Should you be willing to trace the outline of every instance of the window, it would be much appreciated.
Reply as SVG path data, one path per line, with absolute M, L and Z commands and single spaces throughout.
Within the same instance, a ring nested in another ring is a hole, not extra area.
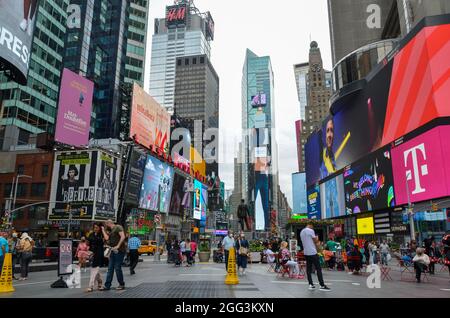
M 42 165 L 42 177 L 46 177 L 48 176 L 49 166 L 50 165 Z
M 177 61 L 177 65 L 180 66 L 181 66 L 182 62 L 180 59 Z
M 19 183 L 17 189 L 17 197 L 25 197 L 27 195 L 28 185 L 29 184 L 23 183 Z
M 18 165 L 17 172 L 19 175 L 24 174 L 24 165 Z
M 37 197 L 41 197 L 45 196 L 46 184 L 44 183 L 33 183 L 31 189 L 31 195 Z
M 205 62 L 205 58 L 204 57 L 200 57 L 200 64 L 204 64 Z
M 185 59 L 185 65 L 189 65 L 189 59 Z
M 12 185 L 10 182 L 9 184 L 5 184 L 4 186 L 3 197 L 6 198 L 10 197 L 12 186 Z

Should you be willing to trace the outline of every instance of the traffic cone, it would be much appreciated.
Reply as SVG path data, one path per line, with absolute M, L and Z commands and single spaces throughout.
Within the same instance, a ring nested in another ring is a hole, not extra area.
M 235 250 L 236 249 L 232 248 L 229 250 L 229 254 L 227 268 L 227 275 L 225 280 L 225 284 L 228 285 L 235 285 L 239 284 L 239 282 L 236 269 L 236 257 Z
M 13 288 L 12 281 L 12 275 L 13 277 L 12 268 L 12 254 L 8 252 L 5 256 L 3 265 L 2 272 L 0 279 L 0 293 L 5 292 L 13 292 L 16 290 Z

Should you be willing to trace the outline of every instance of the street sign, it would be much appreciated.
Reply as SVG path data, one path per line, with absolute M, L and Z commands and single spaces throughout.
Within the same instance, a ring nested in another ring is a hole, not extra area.
M 65 275 L 71 275 L 73 272 L 73 268 L 72 264 L 73 262 L 72 245 L 73 243 L 71 239 L 60 239 L 59 242 L 59 246 L 58 269 L 58 276 Z

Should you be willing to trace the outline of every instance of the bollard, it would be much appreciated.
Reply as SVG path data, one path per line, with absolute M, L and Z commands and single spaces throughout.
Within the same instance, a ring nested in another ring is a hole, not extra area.
M 229 254 L 227 268 L 227 275 L 225 280 L 225 284 L 228 285 L 235 285 L 239 284 L 236 267 L 236 257 L 235 248 L 231 248 L 229 251 Z
M 5 292 L 13 292 L 16 290 L 13 288 L 12 281 L 12 275 L 13 277 L 12 268 L 12 254 L 8 252 L 5 256 L 2 272 L 0 279 L 0 293 Z

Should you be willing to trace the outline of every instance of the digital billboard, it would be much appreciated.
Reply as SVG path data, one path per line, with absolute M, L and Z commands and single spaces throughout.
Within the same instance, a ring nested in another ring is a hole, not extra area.
M 360 235 L 371 235 L 375 234 L 374 221 L 373 215 L 369 217 L 357 218 L 357 234 Z
M 215 24 L 215 23 L 209 11 L 206 14 L 206 19 L 205 23 L 206 23 L 205 27 L 206 31 L 206 35 L 210 40 L 214 40 Z
M 83 146 L 89 144 L 89 137 L 93 95 L 94 87 L 94 83 L 73 72 L 68 69 L 64 68 L 62 74 L 58 108 L 55 135 L 55 141 L 74 146 Z
M 321 211 L 322 219 L 334 218 L 336 217 L 345 216 L 345 201 L 344 182 L 343 175 L 341 174 L 331 179 L 320 185 L 321 201 Z
M 449 147 L 450 126 L 439 126 L 428 131 L 412 139 L 402 143 L 392 149 L 392 155 L 396 200 L 398 205 L 408 204 L 408 198 L 411 203 L 423 201 L 450 195 L 450 164 L 448 159 L 450 154 Z
M 149 149 L 161 149 L 167 153 L 169 152 L 170 132 L 170 116 L 166 110 L 160 105 L 138 85 L 134 82 L 133 89 L 132 106 L 130 132 L 130 137 L 132 138 L 138 143 Z
M 150 234 L 153 229 L 155 224 L 154 221 L 154 217 L 155 213 L 139 209 L 132 209 L 130 215 L 130 222 L 128 230 L 131 235 L 146 235 Z
M 292 184 L 293 206 L 293 214 L 306 214 L 308 209 L 307 208 L 307 196 L 306 181 L 306 177 L 305 173 L 296 173 L 292 175 Z
M 392 168 L 392 163 L 390 147 L 387 147 L 375 152 L 361 161 L 346 168 L 344 173 L 345 197 L 347 215 L 368 211 L 377 210 L 396 206 Z
M 190 210 L 192 205 L 193 183 L 192 178 L 186 178 L 185 176 L 175 172 L 174 179 L 170 206 L 169 213 L 171 214 L 183 216 L 183 215 L 187 215 Z
M 145 168 L 144 176 L 141 189 L 139 207 L 145 209 L 162 213 L 168 213 L 173 185 L 174 169 L 167 164 L 157 159 L 152 156 L 148 156 Z M 158 208 L 158 193 L 160 194 L 159 199 L 160 204 Z
M 138 203 L 142 184 L 147 157 L 144 153 L 134 149 L 131 155 L 129 176 L 127 182 L 127 187 L 125 191 L 125 202 L 129 204 L 134 205 Z
M 193 203 L 194 211 L 193 218 L 197 220 L 201 220 L 202 218 L 202 192 L 202 185 L 200 181 L 196 180 L 194 180 L 194 194 Z
M 372 152 L 388 144 L 439 117 L 450 117 L 450 109 L 447 104 L 450 97 L 450 78 L 447 73 L 449 62 L 450 49 L 446 40 L 450 31 L 450 24 L 425 27 L 421 30 L 390 60 L 385 60 L 382 68 L 367 78 L 363 88 L 334 101 L 339 111 L 331 117 L 325 120 L 320 130 L 313 133 L 305 146 L 306 158 L 307 186 L 311 185 L 357 161 Z
M 52 181 L 52 185 L 50 197 L 50 207 L 49 220 L 65 220 L 69 219 L 69 211 L 73 219 L 88 220 L 100 220 L 111 219 L 115 221 L 118 209 L 118 181 L 120 177 L 121 162 L 119 158 L 113 157 L 102 151 L 68 151 L 64 152 L 56 152 L 53 170 Z
M 188 8 L 185 3 L 180 5 L 170 6 L 166 7 L 166 26 L 168 27 L 173 26 L 184 25 L 186 24 L 187 16 L 189 12 Z
M 201 213 L 200 226 L 202 227 L 206 227 L 207 212 L 208 204 L 208 187 L 202 184 L 201 195 Z
M 266 106 L 267 104 L 267 95 L 265 94 L 257 94 L 259 95 L 252 96 L 251 106 L 254 107 L 259 107 Z
M 320 188 L 317 184 L 307 189 L 308 216 L 308 219 L 312 219 L 319 220 L 321 219 L 321 211 Z
M 11 75 L 12 79 L 21 85 L 26 85 L 30 59 L 32 50 L 31 50 L 36 18 L 39 4 L 37 0 L 26 0 L 22 1 L 14 0 L 1 0 L 0 4 L 0 64 L 4 64 L 7 69 L 11 70 Z

